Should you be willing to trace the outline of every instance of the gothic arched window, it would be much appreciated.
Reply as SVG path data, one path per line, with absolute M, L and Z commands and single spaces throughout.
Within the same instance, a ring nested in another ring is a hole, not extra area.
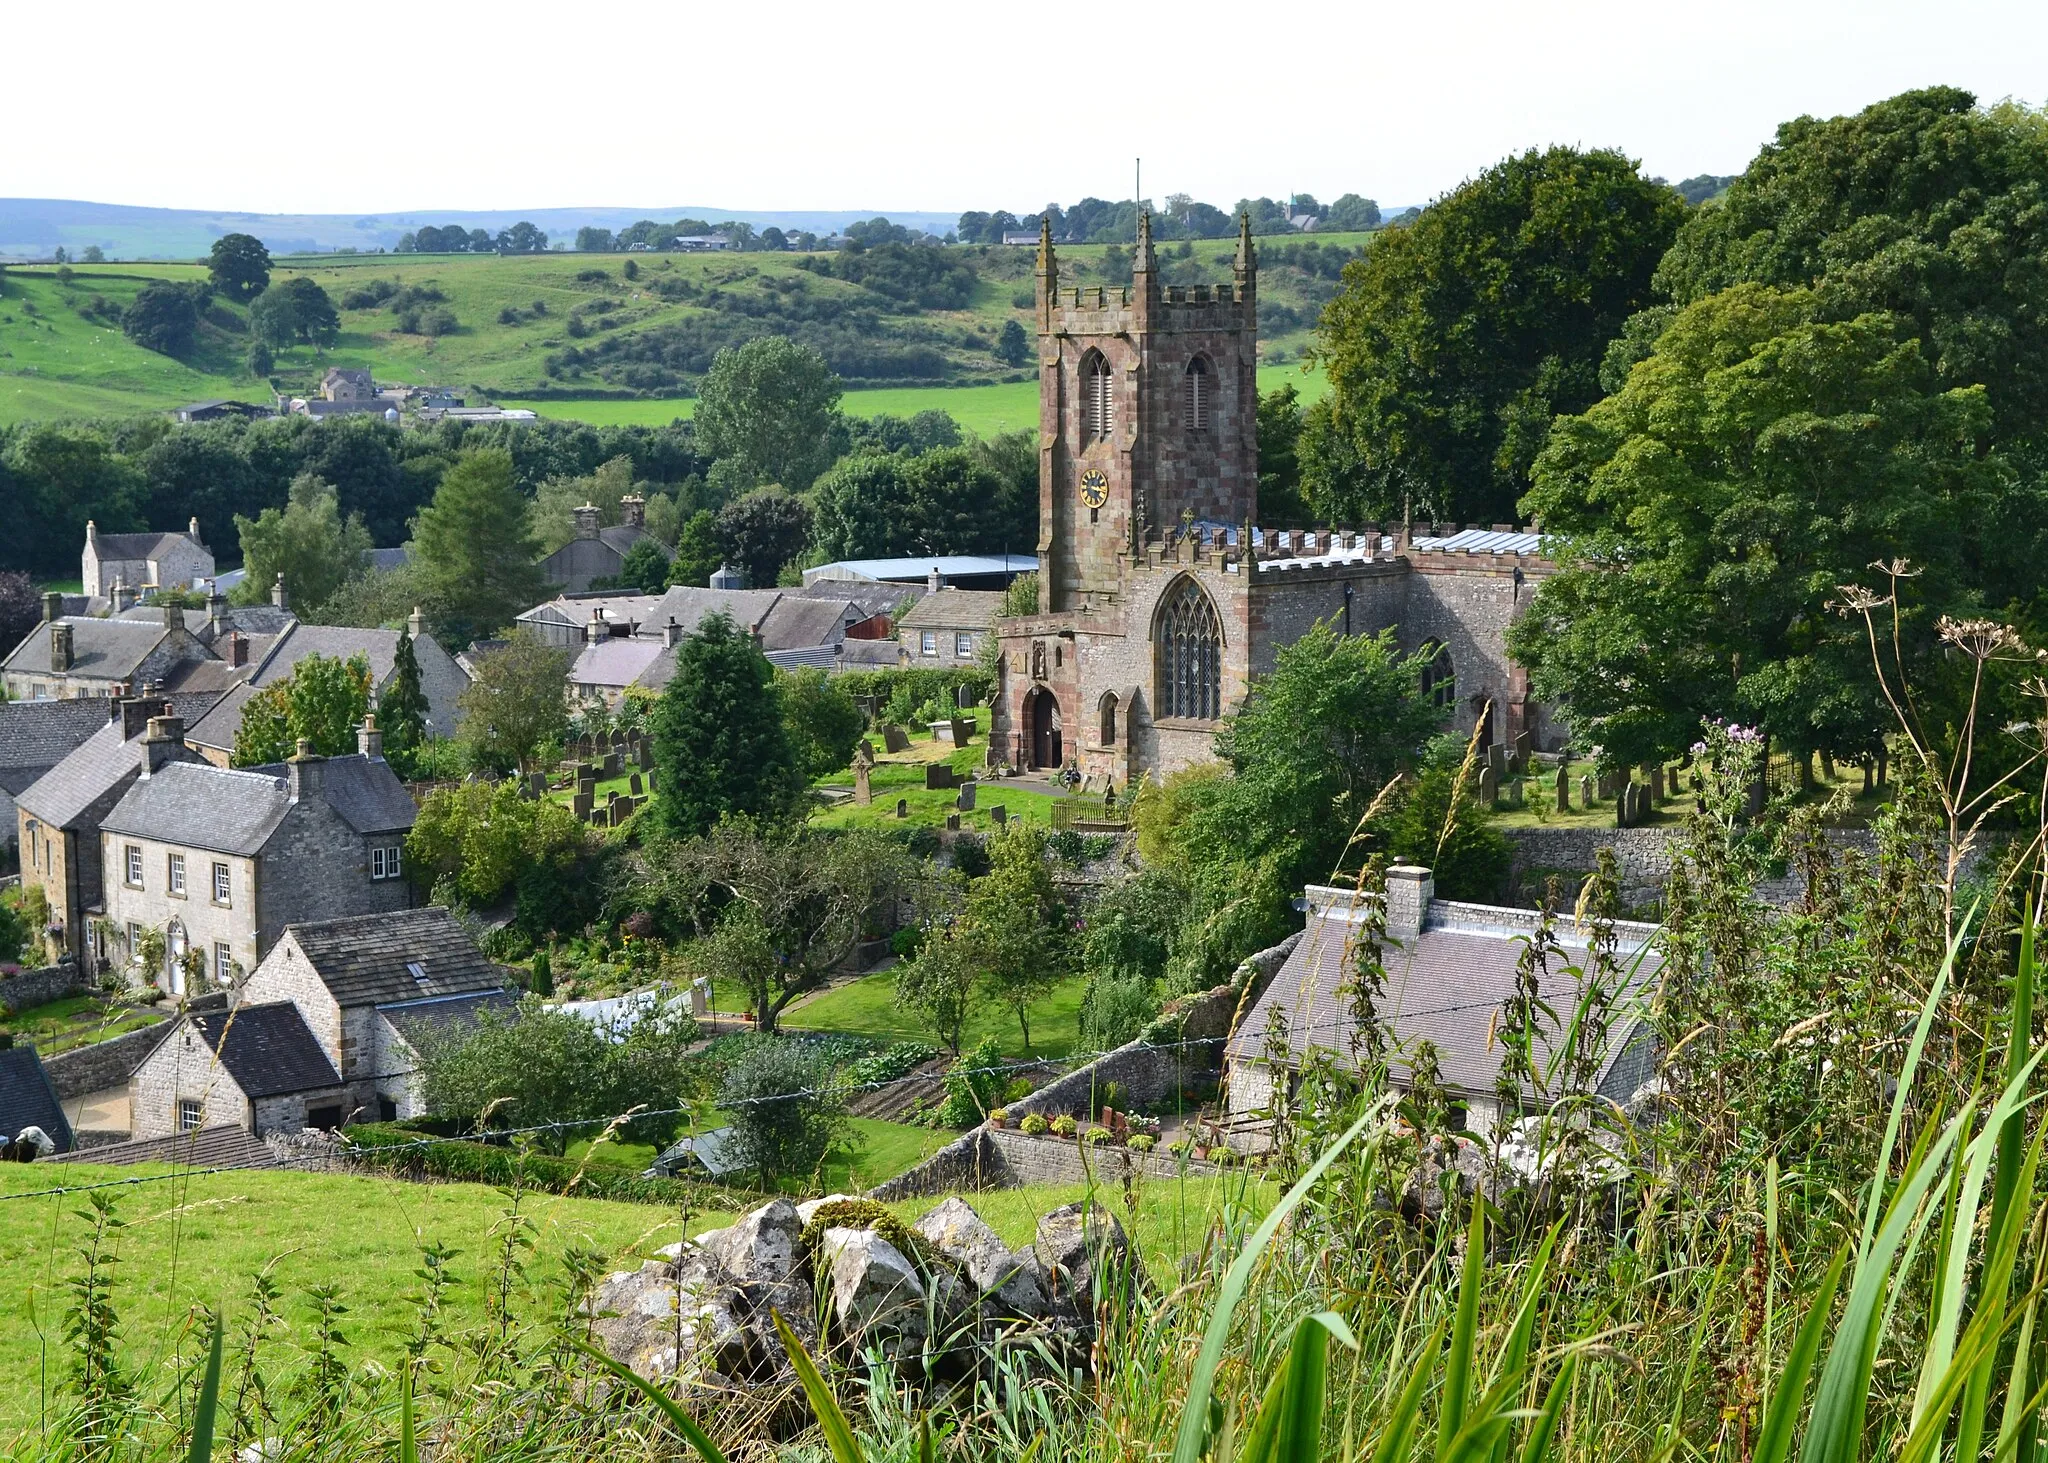
M 1210 369 L 1205 358 L 1197 356 L 1189 364 L 1184 375 L 1184 397 L 1185 421 L 1190 432 L 1203 432 L 1208 431 L 1212 388 Z
M 1113 380 L 1110 365 L 1100 352 L 1090 351 L 1083 360 L 1081 369 L 1082 407 L 1082 433 L 1084 442 L 1107 441 L 1113 427 Z
M 1424 643 L 1416 657 L 1423 664 L 1420 676 L 1420 689 L 1439 710 L 1449 709 L 1455 701 L 1455 678 L 1451 654 L 1447 645 L 1432 639 Z
M 1164 717 L 1215 721 L 1221 715 L 1220 672 L 1222 629 L 1215 607 L 1199 585 L 1189 578 L 1170 591 L 1161 608 L 1155 632 L 1158 660 L 1158 705 Z
M 1100 728 L 1100 743 L 1105 746 L 1114 746 L 1117 740 L 1117 725 L 1118 697 L 1114 691 L 1104 693 L 1099 702 Z

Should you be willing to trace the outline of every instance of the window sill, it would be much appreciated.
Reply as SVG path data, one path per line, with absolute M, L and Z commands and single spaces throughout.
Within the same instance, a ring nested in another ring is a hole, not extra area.
M 1156 730 L 1179 731 L 1213 732 L 1222 719 L 1174 718 L 1154 718 L 1151 724 Z

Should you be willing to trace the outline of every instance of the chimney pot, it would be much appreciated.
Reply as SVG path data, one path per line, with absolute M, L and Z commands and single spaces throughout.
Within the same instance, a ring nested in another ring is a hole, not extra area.
M 96 524 L 94 520 L 89 519 L 86 526 L 86 537 L 89 544 L 96 542 Z
M 595 539 L 599 534 L 599 511 L 594 504 L 587 503 L 573 510 L 577 537 L 581 539 Z
M 316 798 L 320 795 L 325 759 L 314 753 L 313 744 L 309 739 L 301 738 L 297 744 L 297 753 L 287 763 L 287 780 L 291 802 L 295 803 Z
M 271 600 L 274 606 L 282 611 L 289 608 L 288 597 L 283 574 L 279 571 L 271 591 Z
M 927 586 L 928 593 L 935 594 L 939 592 L 943 585 L 942 578 L 938 566 L 933 565 L 928 575 Z
M 195 544 L 203 544 L 199 521 L 195 515 L 190 518 L 188 528 L 188 535 Z
M 622 522 L 627 526 L 634 528 L 644 528 L 645 499 L 636 493 L 621 497 Z
M 665 647 L 673 648 L 679 645 L 682 635 L 682 629 L 675 617 L 671 616 L 663 630 Z
M 407 629 L 410 639 L 418 640 L 423 633 L 423 616 L 420 608 L 415 606 L 408 617 L 407 622 Z

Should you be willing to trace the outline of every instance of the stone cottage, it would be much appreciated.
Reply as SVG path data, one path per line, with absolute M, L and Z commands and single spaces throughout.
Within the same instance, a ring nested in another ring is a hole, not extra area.
M 185 664 L 215 659 L 209 647 L 188 627 L 184 611 L 151 608 L 133 617 L 101 618 L 61 614 L 61 595 L 44 596 L 44 619 L 0 662 L 0 683 L 10 700 L 62 699 L 116 696 L 146 684 L 170 681 Z
M 86 703 L 101 709 L 102 723 L 92 736 L 18 795 L 16 821 L 23 887 L 40 887 L 50 910 L 48 934 L 58 953 L 80 958 L 91 968 L 98 968 L 111 953 L 91 929 L 93 916 L 103 913 L 101 822 L 139 777 L 145 764 L 158 771 L 169 761 L 198 761 L 164 719 L 173 713 L 173 703 L 161 697 L 147 696 Z
M 570 592 L 589 591 L 595 579 L 614 579 L 621 573 L 627 554 L 641 541 L 653 542 L 667 560 L 674 554 L 645 530 L 645 500 L 635 494 L 621 498 L 622 521 L 616 525 L 600 528 L 600 510 L 590 503 L 573 510 L 577 536 L 539 562 L 547 581 Z
M 0 702 L 0 848 L 16 843 L 18 835 L 17 797 L 109 723 L 107 702 L 100 700 L 74 699 L 13 702 Z
M 215 574 L 215 558 L 201 538 L 198 520 L 191 517 L 185 533 L 145 533 L 101 534 L 89 519 L 81 561 L 83 591 L 91 599 L 111 599 L 116 582 L 138 593 L 159 588 L 189 588 Z
M 966 668 L 974 666 L 986 643 L 994 636 L 994 621 L 1002 611 L 1004 592 L 939 588 L 935 582 L 929 592 L 898 621 L 898 637 L 904 664 L 914 667 Z
M 1397 865 L 1387 871 L 1384 995 L 1377 1003 L 1392 1049 L 1389 1078 L 1395 1088 L 1406 1089 L 1416 1049 L 1426 1040 L 1435 1046 L 1455 1125 L 1485 1133 L 1499 1114 L 1496 1088 L 1502 1057 L 1495 1024 L 1503 1004 L 1515 991 L 1518 964 L 1539 920 L 1537 911 L 1437 900 L 1431 870 Z M 1337 887 L 1309 886 L 1305 931 L 1227 1045 L 1229 1114 L 1250 1147 L 1259 1147 L 1263 1120 L 1271 1108 L 1277 1075 L 1295 1084 L 1309 1047 L 1328 1054 L 1341 1069 L 1352 1066 L 1350 999 L 1345 988 L 1356 966 L 1358 939 L 1374 895 Z M 1611 993 L 1612 1019 L 1595 1086 L 1600 1094 L 1621 1105 L 1655 1072 L 1652 1036 L 1633 999 L 1653 983 L 1661 965 L 1650 924 L 1616 922 L 1616 952 L 1628 989 Z M 1542 1000 L 1566 1022 L 1580 1001 L 1589 937 L 1565 916 L 1554 927 L 1561 948 L 1540 980 Z M 1284 1028 L 1287 1056 L 1277 1069 L 1267 1052 L 1268 1031 Z M 1548 1099 L 1525 1083 L 1522 1104 L 1532 1109 Z M 1540 1067 L 1554 1055 L 1539 1031 L 1535 1053 Z
M 470 1026 L 487 1010 L 509 1018 L 517 1009 L 502 969 L 489 961 L 447 909 L 430 906 L 398 913 L 291 924 L 237 994 L 241 1005 L 289 1002 L 299 1011 L 324 1055 L 340 1073 L 348 1111 L 386 1121 L 415 1116 L 421 1111 L 416 1070 L 422 1045 Z
M 338 1076 L 296 1008 L 289 1001 L 186 1014 L 178 1019 L 131 1075 L 128 1086 L 133 1140 L 144 1140 L 203 1129 L 239 1127 L 256 1135 L 340 1126 L 347 1118 Z
M 143 762 L 141 773 L 101 822 L 105 915 L 126 960 L 132 963 L 146 931 L 163 932 L 166 969 L 136 972 L 140 979 L 161 981 L 175 994 L 189 990 L 183 957 L 190 950 L 204 954 L 206 984 L 233 985 L 242 972 L 253 971 L 291 923 L 354 914 L 391 913 L 411 907 L 411 889 L 403 875 L 403 846 L 417 809 L 383 757 L 379 732 L 366 724 L 354 756 L 321 757 L 306 742 L 288 763 L 233 771 L 193 761 Z M 182 741 L 175 719 L 161 718 L 150 734 L 164 742 Z

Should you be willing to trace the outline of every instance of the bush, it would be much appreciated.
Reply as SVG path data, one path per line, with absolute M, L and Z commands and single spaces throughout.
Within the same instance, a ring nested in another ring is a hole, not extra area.
M 1009 1118 L 1008 1108 L 998 1107 L 990 1111 L 988 1115 L 989 1121 L 999 1126 L 1006 1124 Z
M 845 1107 L 841 1097 L 828 1085 L 829 1065 L 820 1052 L 799 1041 L 775 1038 L 751 1046 L 729 1070 L 719 1090 L 718 1103 L 729 1117 L 734 1155 L 758 1175 L 763 1187 L 772 1187 L 781 1177 L 812 1172 L 844 1130 Z
M 1114 1134 L 1109 1128 L 1101 1126 L 1093 1126 L 1086 1131 L 1081 1141 L 1090 1145 L 1102 1145 L 1110 1143 L 1114 1139 Z
M 355 1147 L 354 1157 L 366 1165 L 416 1178 L 427 1177 L 508 1187 L 514 1183 L 551 1193 L 676 1207 L 687 1202 L 696 1208 L 746 1208 L 749 1201 L 708 1192 L 703 1186 L 674 1178 L 645 1178 L 632 1169 L 596 1159 L 584 1162 L 457 1138 L 423 1144 L 420 1130 L 388 1124 L 364 1124 L 343 1128 L 342 1136 Z
M 1078 1122 L 1072 1115 L 1062 1114 L 1054 1119 L 1051 1125 L 1052 1133 L 1062 1137 L 1074 1137 L 1078 1130 Z
M 1005 1079 L 1001 1070 L 1002 1056 L 998 1042 L 992 1037 L 985 1037 L 956 1061 L 945 1077 L 946 1096 L 935 1117 L 940 1126 L 963 1129 L 979 1125 L 986 1113 L 1000 1101 Z
M 847 1064 L 840 1072 L 841 1079 L 850 1086 L 861 1087 L 880 1084 L 896 1080 L 910 1073 L 917 1067 L 941 1054 L 940 1048 L 921 1041 L 907 1041 L 893 1044 L 882 1052 L 859 1058 Z
M 1154 1136 L 1140 1133 L 1134 1135 L 1127 1140 L 1126 1147 L 1135 1152 L 1151 1152 L 1156 1146 L 1157 1140 Z
M 1142 1036 L 1159 1011 L 1151 982 L 1136 974 L 1106 973 L 1091 976 L 1084 993 L 1080 1018 L 1082 1046 L 1094 1051 L 1112 1051 Z
M 1026 1115 L 1019 1124 L 1020 1131 L 1027 1135 L 1036 1136 L 1045 1134 L 1051 1125 L 1041 1114 L 1033 1113 Z

